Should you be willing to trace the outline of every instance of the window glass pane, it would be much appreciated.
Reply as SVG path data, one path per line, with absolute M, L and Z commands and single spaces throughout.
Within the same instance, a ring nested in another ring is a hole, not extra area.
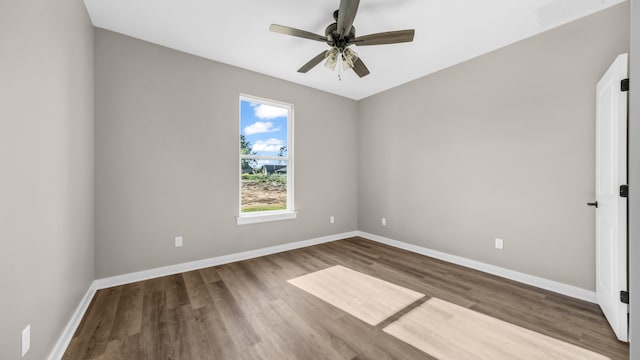
M 240 202 L 240 214 L 288 210 L 293 205 L 292 172 L 293 164 L 290 158 L 291 145 L 290 134 L 292 106 L 273 101 L 256 99 L 246 96 L 240 96 L 240 153 L 241 157 Z
M 245 142 L 245 146 L 243 150 L 243 155 L 274 156 L 287 156 L 288 142 L 288 108 L 258 103 L 245 100 L 241 100 L 240 122 L 241 140 Z
M 260 211 L 287 210 L 287 173 L 288 161 L 284 160 L 278 161 L 242 160 L 243 172 L 241 176 L 241 212 L 244 213 Z M 244 172 L 245 161 L 255 161 L 251 164 L 253 171 L 249 172 Z

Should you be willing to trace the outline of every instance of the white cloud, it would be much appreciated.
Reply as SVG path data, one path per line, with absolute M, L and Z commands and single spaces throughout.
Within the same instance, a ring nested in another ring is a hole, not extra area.
M 275 152 L 279 151 L 281 146 L 283 146 L 283 141 L 279 139 L 271 138 L 267 140 L 257 140 L 253 146 L 252 145 L 252 150 L 258 152 Z
M 276 107 L 263 104 L 259 105 L 254 107 L 254 112 L 256 117 L 260 119 L 273 119 L 283 117 L 288 117 L 288 110 L 285 108 Z
M 275 128 L 274 129 L 273 124 L 274 123 L 266 121 L 268 122 L 256 122 L 244 128 L 244 133 L 247 135 L 251 135 L 255 134 L 264 133 L 275 132 L 280 130 L 280 128 Z

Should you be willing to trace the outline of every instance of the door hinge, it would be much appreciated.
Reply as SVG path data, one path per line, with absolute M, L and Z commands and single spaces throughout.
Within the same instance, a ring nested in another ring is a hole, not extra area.
M 621 80 L 621 90 L 622 92 L 626 92 L 629 91 L 629 80 L 628 78 L 626 79 Z
M 625 304 L 629 304 L 629 292 L 627 291 L 620 291 L 620 301 Z
M 628 198 L 629 186 L 625 184 L 626 185 L 620 185 L 620 197 L 623 197 Z

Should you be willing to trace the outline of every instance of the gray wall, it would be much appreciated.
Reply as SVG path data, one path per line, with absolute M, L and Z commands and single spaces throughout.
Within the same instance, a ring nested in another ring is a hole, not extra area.
M 595 84 L 616 56 L 628 50 L 629 34 L 628 2 L 366 99 L 359 103 L 359 199 L 358 226 L 360 230 L 591 290 L 595 289 L 594 240 L 594 212 L 584 204 L 594 199 L 594 154 Z M 504 251 L 493 249 L 496 236 L 505 240 Z M 381 227 L 381 217 L 386 217 L 389 225 Z
M 629 208 L 630 230 L 629 239 L 630 245 L 629 249 L 630 279 L 630 320 L 631 350 L 630 359 L 640 359 L 640 298 L 638 294 L 640 294 L 640 195 L 640 147 L 640 87 L 637 86 L 640 82 L 640 0 L 631 0 L 631 41 L 630 64 L 630 79 L 631 83 L 629 97 L 630 102 L 629 146 L 629 181 L 630 189 Z
M 20 333 L 27 324 L 31 324 L 31 349 L 24 359 L 42 360 L 46 358 L 94 278 L 93 177 L 93 31 L 82 0 L 30 0 L 26 1 L 3 1 L 0 5 L 0 177 L 0 228 L 2 232 L 0 261 L 0 360 L 20 359 Z
M 96 274 L 99 278 L 340 233 L 357 229 L 357 145 L 357 104 L 351 100 L 182 53 L 104 30 L 95 29 L 96 121 Z M 270 223 L 238 226 L 235 219 L 238 211 L 238 177 L 239 93 L 262 97 L 294 104 L 295 180 L 295 207 L 299 212 L 297 219 Z M 175 249 L 173 242 L 176 235 L 184 236 L 184 247 Z M 337 222 L 331 226 L 328 220 L 332 214 Z

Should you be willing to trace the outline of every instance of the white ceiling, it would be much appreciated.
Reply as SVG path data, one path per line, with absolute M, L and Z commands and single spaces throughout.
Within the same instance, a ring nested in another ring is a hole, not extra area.
M 85 0 L 86 7 L 95 26 L 192 54 L 358 100 L 418 78 L 619 3 L 624 0 L 362 0 L 354 23 L 358 35 L 413 28 L 417 31 L 413 43 L 388 45 L 353 47 L 372 73 L 360 79 L 352 71 L 342 72 L 342 79 L 338 80 L 338 70 L 332 72 L 320 64 L 306 74 L 297 73 L 297 69 L 329 46 L 323 43 L 269 32 L 269 24 L 275 23 L 313 32 L 322 35 L 326 26 L 333 22 L 332 13 L 340 5 L 338 0 Z

